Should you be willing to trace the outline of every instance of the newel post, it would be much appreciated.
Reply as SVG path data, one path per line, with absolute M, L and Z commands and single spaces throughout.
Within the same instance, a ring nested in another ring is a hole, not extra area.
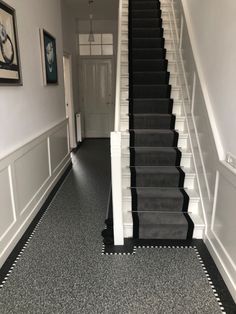
M 113 214 L 113 218 L 114 240 L 114 245 L 124 245 L 124 235 L 123 222 L 122 199 L 122 171 L 121 148 L 121 132 L 111 132 L 111 162 L 112 184 L 112 194 Z

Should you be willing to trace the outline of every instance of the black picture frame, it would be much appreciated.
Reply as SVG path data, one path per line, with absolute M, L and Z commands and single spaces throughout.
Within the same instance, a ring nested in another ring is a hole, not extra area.
M 16 19 L 16 14 L 15 9 L 11 7 L 1 0 L 0 1 L 0 85 L 22 85 L 21 67 L 20 63 L 19 50 L 17 30 Z
M 43 29 L 40 29 L 41 47 L 42 56 L 43 76 L 44 85 L 57 85 L 58 83 L 58 75 L 57 58 L 56 39 L 50 33 Z

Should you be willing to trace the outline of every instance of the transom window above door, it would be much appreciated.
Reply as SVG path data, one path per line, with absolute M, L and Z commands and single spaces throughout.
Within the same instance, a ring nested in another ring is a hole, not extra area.
M 89 42 L 89 34 L 79 34 L 79 54 L 82 56 L 87 56 L 102 55 L 100 56 L 107 55 L 113 55 L 113 34 L 94 34 L 94 40 L 93 42 Z

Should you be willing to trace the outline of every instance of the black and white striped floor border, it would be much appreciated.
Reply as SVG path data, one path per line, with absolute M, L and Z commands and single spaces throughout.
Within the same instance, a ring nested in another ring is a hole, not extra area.
M 105 256 L 131 256 L 136 254 L 138 249 L 193 249 L 195 252 L 198 259 L 200 263 L 211 288 L 222 312 L 222 314 L 231 314 L 236 313 L 235 304 L 228 290 L 225 285 L 221 281 L 219 284 L 219 279 L 217 279 L 217 284 L 214 284 L 214 280 L 211 280 L 215 273 L 219 271 L 213 268 L 217 266 L 208 265 L 211 269 L 212 277 L 209 273 L 207 266 L 206 266 L 199 250 L 200 249 L 203 252 L 204 249 L 202 247 L 203 241 L 200 240 L 202 242 L 199 246 L 199 239 L 194 241 L 193 239 L 193 245 L 153 245 L 133 245 L 132 251 L 129 251 L 126 246 L 126 252 L 120 252 L 120 246 L 117 250 L 115 246 L 108 246 L 102 245 L 102 250 L 101 254 Z M 224 296 L 225 301 L 224 303 L 219 295 L 218 290 L 223 291 L 226 293 L 226 297 Z M 205 261 L 207 261 L 206 255 L 204 257 Z M 194 245 L 194 243 L 198 243 L 198 246 Z M 228 310 L 225 309 L 228 308 Z
M 49 206 L 53 201 L 57 194 L 59 193 L 63 183 L 65 182 L 72 168 L 72 164 L 70 164 L 65 171 L 61 178 L 55 186 L 40 210 L 16 246 L 0 270 L 0 290 L 1 290 L 13 271 L 18 261 L 19 261 L 28 245 L 37 231 L 44 218 Z
M 211 287 L 217 301 L 222 311 L 222 313 L 226 314 L 225 309 L 217 291 L 210 276 L 204 263 L 197 248 L 195 247 L 192 248 L 194 249 L 198 259 L 206 276 Z
M 4 285 L 11 274 L 17 263 L 20 259 L 25 250 L 33 237 L 37 231 L 37 230 L 42 222 L 43 219 L 47 211 L 45 211 L 38 222 L 34 229 L 21 249 L 16 258 L 10 267 L 8 271 L 3 279 L 0 283 L 0 289 L 3 288 Z

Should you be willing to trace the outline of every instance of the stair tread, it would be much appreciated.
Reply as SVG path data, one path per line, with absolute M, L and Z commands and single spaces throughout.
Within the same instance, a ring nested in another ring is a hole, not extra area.
M 194 174 L 195 176 L 195 171 L 194 169 L 190 167 L 190 168 L 179 166 L 129 166 L 128 168 L 127 166 L 127 171 L 129 171 L 129 169 L 136 168 L 141 169 L 139 170 L 143 169 L 143 171 L 147 171 L 145 170 L 149 168 L 152 169 L 154 171 L 163 171 L 163 172 L 167 171 L 170 172 L 175 170 L 173 169 L 178 169 L 183 171 L 186 175 Z
M 149 152 L 156 151 L 167 151 L 165 152 L 171 151 L 175 151 L 177 149 L 178 151 L 178 147 L 131 147 L 129 148 L 134 149 L 138 151 L 151 151 Z
M 145 27 L 133 27 L 132 30 L 147 30 Z M 163 27 L 150 27 L 148 30 L 159 30 L 163 29 Z
M 173 101 L 173 99 L 167 97 L 163 98 L 157 97 L 151 97 L 149 98 L 145 97 L 135 98 L 134 96 L 133 100 L 138 101 L 153 101 L 151 100 L 158 101 L 166 101 L 164 100 L 169 101 Z
M 182 192 L 183 190 L 176 187 L 174 187 L 170 189 L 162 187 L 161 188 L 155 187 L 133 187 L 133 189 L 135 189 L 138 196 L 148 197 L 153 198 L 177 198 L 175 197 L 182 198 L 183 196 Z
M 137 133 L 147 133 L 145 134 L 154 133 L 172 133 L 176 131 L 173 129 L 142 129 L 136 128 L 134 129 L 130 129 L 128 130 L 133 131 Z
M 147 189 L 160 190 L 162 189 L 167 190 L 173 190 L 177 189 L 181 191 L 184 190 L 188 195 L 190 199 L 191 200 L 195 200 L 199 201 L 200 200 L 200 196 L 199 195 L 195 190 L 186 188 L 184 187 L 180 188 L 182 187 L 138 187 L 139 189 L 143 189 L 143 190 Z M 123 194 L 125 198 L 130 198 L 131 196 L 131 191 L 134 189 L 136 189 L 136 187 L 129 187 L 131 188 L 127 188 L 123 189 Z
M 151 175 L 163 173 L 172 174 L 170 173 L 175 173 L 179 174 L 179 172 L 180 166 L 179 168 L 171 166 L 169 167 L 154 167 L 150 166 L 148 167 L 138 166 L 134 166 L 136 167 L 132 167 L 131 169 L 135 170 L 137 174 L 149 174 Z
M 144 8 L 140 9 L 132 8 L 131 13 L 137 12 L 140 13 L 144 13 L 144 14 L 148 12 L 149 14 L 149 12 L 151 13 L 155 12 L 156 14 L 156 12 L 161 13 L 162 11 L 161 9 L 157 7 L 158 8 L 150 8 L 142 9 Z
M 158 18 L 152 17 L 134 17 L 133 16 L 132 21 L 137 20 L 149 20 L 147 21 L 151 20 L 155 21 L 158 20 L 162 20 L 162 18 L 158 17 L 160 18 L 156 17 Z
M 177 213 L 158 213 L 157 211 L 155 215 L 155 213 L 151 212 L 140 212 L 139 215 L 140 218 L 146 218 L 147 220 L 145 221 L 139 222 L 145 225 L 145 223 L 148 219 L 148 222 L 147 225 L 150 225 L 149 221 L 152 221 L 152 224 L 157 226 L 159 225 L 163 225 L 167 226 L 168 225 L 172 226 L 181 225 L 186 225 L 187 223 L 184 213 L 181 212 Z
M 139 51 L 142 50 L 146 50 L 144 51 L 150 50 L 155 51 L 153 50 L 159 51 L 163 50 L 162 51 L 164 50 L 165 51 L 167 50 L 164 48 L 158 48 L 152 47 L 154 48 L 151 47 L 149 48 L 133 48 L 132 51 L 133 52 L 137 50 Z
M 139 86 L 137 87 L 144 86 L 145 88 L 158 87 L 163 87 L 166 86 L 164 87 L 169 86 L 169 87 L 172 85 L 168 84 L 143 84 L 137 83 L 139 84 L 135 83 L 133 85 L 134 87 Z
M 162 37 L 138 37 L 134 36 L 136 37 L 132 36 L 134 38 L 132 39 L 139 40 L 147 40 L 145 41 L 152 40 L 159 40 L 162 39 L 160 40 L 165 39 L 161 36 Z
M 167 117 L 172 116 L 175 114 L 163 113 L 152 113 L 154 114 L 150 113 L 135 113 L 133 114 L 132 115 L 132 116 L 139 117 Z
M 157 71 L 155 70 L 151 70 L 149 71 L 132 71 L 133 74 L 137 74 L 139 73 L 144 75 L 149 74 L 163 74 L 170 73 L 169 71 L 161 70 Z M 153 60 L 152 58 L 153 61 L 161 60 L 163 59 L 157 59 Z M 143 60 L 142 58 L 141 60 Z

